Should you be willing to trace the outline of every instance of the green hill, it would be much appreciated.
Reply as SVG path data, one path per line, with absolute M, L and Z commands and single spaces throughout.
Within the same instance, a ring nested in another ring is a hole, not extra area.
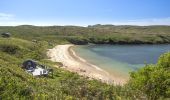
M 9 27 L 0 27 L 0 33 L 7 32 L 8 32 L 12 33 L 14 37 L 21 38 L 28 40 L 34 40 L 32 39 L 40 40 L 44 40 L 55 43 L 60 43 L 66 41 L 73 42 L 71 43 L 78 44 L 85 44 L 89 43 L 102 44 L 153 44 L 166 43 L 170 43 L 170 26 L 123 26 L 103 25 L 97 25 L 85 27 L 73 26 L 44 26 L 39 26 L 21 25 L 23 26 Z

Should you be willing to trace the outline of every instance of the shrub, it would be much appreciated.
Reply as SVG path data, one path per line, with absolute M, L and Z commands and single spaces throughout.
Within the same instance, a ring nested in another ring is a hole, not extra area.
M 132 72 L 130 75 L 131 78 L 128 84 L 129 84 L 132 89 L 137 91 L 141 93 L 139 94 L 146 94 L 146 97 L 150 100 L 154 100 L 162 98 L 170 98 L 170 68 L 169 70 L 170 62 L 170 53 L 164 53 L 159 59 L 157 64 L 153 65 L 147 65 L 143 68 L 139 70 L 136 72 Z

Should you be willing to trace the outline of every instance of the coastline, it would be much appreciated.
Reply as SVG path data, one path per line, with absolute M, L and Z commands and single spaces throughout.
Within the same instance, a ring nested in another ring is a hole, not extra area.
M 114 76 L 109 74 L 109 73 L 102 69 L 97 66 L 94 65 L 89 63 L 84 59 L 80 57 L 76 54 L 72 48 L 73 47 L 76 45 L 68 44 L 65 45 L 58 45 L 53 48 L 48 50 L 47 55 L 50 59 L 51 61 L 56 62 L 61 62 L 63 65 L 62 69 L 63 68 L 72 72 L 74 72 L 78 73 L 78 74 L 83 76 L 88 77 L 91 79 L 95 79 L 100 80 L 103 82 L 110 84 L 123 85 L 125 82 L 126 84 L 126 79 L 124 79 L 117 77 Z

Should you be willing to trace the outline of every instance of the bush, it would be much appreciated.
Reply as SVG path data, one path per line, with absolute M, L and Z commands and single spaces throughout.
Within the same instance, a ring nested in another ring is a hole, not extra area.
M 141 93 L 139 94 L 145 94 L 148 99 L 150 100 L 154 100 L 162 98 L 170 98 L 170 68 L 169 70 L 170 62 L 170 53 L 164 53 L 159 59 L 157 64 L 153 65 L 147 65 L 143 68 L 136 72 L 132 72 L 130 75 L 131 78 L 128 84 L 129 84 L 132 89 L 137 91 Z
M 0 51 L 5 52 L 9 54 L 15 54 L 20 50 L 19 46 L 10 44 L 1 44 L 0 47 Z

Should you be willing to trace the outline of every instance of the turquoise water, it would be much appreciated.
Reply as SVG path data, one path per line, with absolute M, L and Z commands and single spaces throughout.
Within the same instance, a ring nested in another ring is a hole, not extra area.
M 83 58 L 90 63 L 91 63 L 98 66 L 99 67 L 116 76 L 128 78 L 129 76 L 129 72 L 134 71 L 142 67 L 146 64 L 152 64 L 156 63 L 160 55 L 166 52 L 170 51 L 170 45 L 85 45 L 81 46 L 76 46 L 74 49 L 77 55 Z

